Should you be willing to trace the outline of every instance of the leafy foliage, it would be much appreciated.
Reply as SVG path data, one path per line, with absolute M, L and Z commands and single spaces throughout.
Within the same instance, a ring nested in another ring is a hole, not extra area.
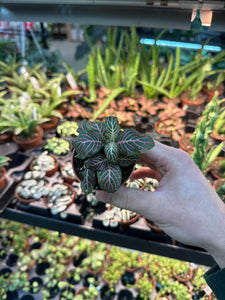
M 136 132 L 129 129 L 121 130 L 117 118 L 110 116 L 105 119 L 105 122 L 92 122 L 86 120 L 82 121 L 78 129 L 79 135 L 76 139 L 72 141 L 72 144 L 76 154 L 76 158 L 84 160 L 83 168 L 81 173 L 82 181 L 81 186 L 84 193 L 90 193 L 96 186 L 100 186 L 102 190 L 113 193 L 119 188 L 122 182 L 122 172 L 121 167 L 128 167 L 135 163 L 135 161 L 140 153 L 144 153 L 154 147 L 154 142 L 150 136 L 141 136 Z

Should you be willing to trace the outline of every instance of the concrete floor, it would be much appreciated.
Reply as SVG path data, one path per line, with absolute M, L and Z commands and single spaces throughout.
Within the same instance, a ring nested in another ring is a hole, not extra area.
M 66 40 L 68 39 L 64 39 L 62 40 L 55 40 L 49 41 L 50 51 L 60 50 L 58 51 L 60 51 L 63 58 L 68 65 L 71 65 L 76 72 L 85 68 L 87 63 L 87 59 L 86 57 L 79 60 L 75 61 L 75 54 L 76 48 L 79 44 L 80 46 L 80 42 L 73 42 Z

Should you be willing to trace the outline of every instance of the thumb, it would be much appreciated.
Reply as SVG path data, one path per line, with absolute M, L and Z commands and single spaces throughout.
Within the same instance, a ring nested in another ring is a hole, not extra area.
M 157 191 L 153 192 L 143 191 L 136 189 L 127 188 L 123 186 L 119 190 L 114 193 L 109 193 L 102 191 L 96 191 L 96 199 L 101 202 L 108 203 L 121 208 L 130 210 L 138 213 L 141 215 L 146 216 L 146 212 L 148 215 L 148 217 L 154 217 L 155 211 L 156 213 L 160 205 L 161 193 Z

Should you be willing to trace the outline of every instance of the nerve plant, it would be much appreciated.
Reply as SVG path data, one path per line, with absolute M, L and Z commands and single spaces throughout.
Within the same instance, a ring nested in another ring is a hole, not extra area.
M 154 145 L 153 139 L 149 136 L 141 136 L 136 132 L 128 128 L 121 130 L 117 117 L 107 117 L 104 122 L 93 122 L 85 120 L 81 123 L 78 130 L 79 134 L 78 138 L 72 142 L 75 153 L 75 160 L 79 159 L 83 166 L 79 169 L 81 180 L 81 187 L 84 193 L 88 194 L 89 193 L 98 186 L 103 190 L 112 193 L 119 189 L 122 183 L 122 172 L 121 168 L 132 166 L 138 158 L 138 155 L 151 149 Z

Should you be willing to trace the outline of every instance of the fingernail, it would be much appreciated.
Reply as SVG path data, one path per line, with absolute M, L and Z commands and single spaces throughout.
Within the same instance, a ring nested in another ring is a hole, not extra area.
M 111 194 L 103 191 L 96 191 L 96 199 L 101 202 L 109 203 L 111 199 Z

